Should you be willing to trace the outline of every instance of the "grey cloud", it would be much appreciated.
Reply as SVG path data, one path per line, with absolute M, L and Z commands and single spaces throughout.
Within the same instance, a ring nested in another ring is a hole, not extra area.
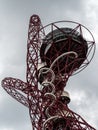
M 0 102 L 0 130 L 2 127 L 2 130 L 5 125 L 5 128 L 11 128 L 15 129 L 15 128 L 19 130 L 23 129 L 25 130 L 30 127 L 30 123 L 29 112 L 28 108 L 27 108 L 19 103 L 13 99 L 8 95 L 5 94 L 4 90 L 1 92 L 3 92 L 2 94 L 6 96 L 3 96 L 3 102 Z

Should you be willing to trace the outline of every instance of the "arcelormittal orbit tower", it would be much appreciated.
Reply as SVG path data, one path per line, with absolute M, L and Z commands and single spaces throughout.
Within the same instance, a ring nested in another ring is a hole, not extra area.
M 91 32 L 84 26 L 78 23 L 70 21 L 59 21 L 43 26 L 40 19 L 38 15 L 32 15 L 30 18 L 28 33 L 27 50 L 27 57 L 26 62 L 27 66 L 26 77 L 26 82 L 22 81 L 19 79 L 8 77 L 2 80 L 2 86 L 6 91 L 10 95 L 25 106 L 29 108 L 29 112 L 32 125 L 32 130 L 96 130 L 86 122 L 82 117 L 71 110 L 68 106 L 70 102 L 70 98 L 69 94 L 66 90 L 66 84 L 70 76 L 74 75 L 83 70 L 91 61 L 94 55 L 95 49 L 95 41 L 93 36 Z

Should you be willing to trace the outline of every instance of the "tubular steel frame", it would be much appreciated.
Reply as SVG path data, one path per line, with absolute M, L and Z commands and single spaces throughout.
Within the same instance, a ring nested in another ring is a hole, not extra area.
M 14 98 L 25 106 L 29 108 L 29 112 L 32 124 L 32 130 L 52 130 L 53 128 L 53 122 L 58 118 L 64 118 L 66 121 L 66 125 L 64 129 L 65 130 L 67 130 L 67 126 L 70 126 L 70 130 L 96 130 L 88 124 L 82 117 L 69 109 L 67 105 L 62 104 L 59 100 L 60 93 L 56 93 L 60 91 L 60 89 L 58 90 L 57 91 L 56 87 L 58 83 L 53 81 L 55 81 L 55 76 L 57 79 L 57 76 L 52 68 L 52 67 L 44 69 L 42 68 L 38 73 L 38 67 L 41 63 L 40 53 L 40 49 L 44 38 L 45 38 L 47 32 L 51 32 L 55 29 L 53 28 L 59 29 L 59 28 L 58 24 L 63 22 L 68 23 L 72 23 L 76 25 L 73 29 L 73 33 L 77 30 L 78 30 L 84 38 L 82 28 L 86 29 L 90 34 L 92 38 L 92 41 L 88 40 L 87 42 L 88 46 L 88 51 L 86 59 L 83 63 L 78 70 L 75 70 L 71 69 L 70 72 L 62 77 L 59 69 L 58 73 L 58 77 L 59 75 L 58 81 L 64 81 L 65 85 L 62 87 L 61 85 L 61 91 L 64 91 L 64 88 L 69 77 L 77 72 L 78 73 L 88 65 L 92 59 L 95 51 L 95 42 L 93 36 L 89 30 L 87 28 L 80 24 L 74 22 L 68 21 L 61 21 L 53 23 L 50 24 L 44 27 L 42 26 L 41 21 L 38 15 L 32 15 L 30 19 L 29 26 L 28 34 L 27 51 L 27 65 L 26 82 L 22 81 L 19 79 L 8 77 L 2 80 L 2 86 L 6 91 L 6 92 Z M 51 86 L 51 91 L 47 90 L 46 90 L 44 94 L 40 86 L 40 89 L 38 84 L 39 80 L 39 75 L 40 77 L 39 73 L 41 74 L 46 74 L 45 78 L 47 79 L 47 82 L 42 82 L 42 87 L 47 87 L 47 84 Z M 71 62 L 77 61 L 78 63 L 78 59 L 74 58 L 75 59 Z M 51 76 L 54 76 L 54 79 L 51 79 Z M 48 73 L 52 74 L 51 75 L 50 78 Z M 92 50 L 92 55 L 89 54 Z M 68 58 L 69 54 L 69 52 L 66 57 Z M 51 27 L 48 30 L 47 27 Z M 90 59 L 88 59 L 89 55 L 90 55 Z M 56 60 L 54 63 L 55 64 Z

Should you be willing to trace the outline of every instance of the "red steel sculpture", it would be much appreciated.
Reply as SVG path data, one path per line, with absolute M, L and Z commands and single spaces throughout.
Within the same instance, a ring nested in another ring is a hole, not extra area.
M 93 36 L 89 30 L 84 26 L 78 23 L 70 21 L 60 21 L 49 24 L 43 27 L 40 19 L 38 15 L 32 15 L 30 19 L 28 34 L 27 51 L 27 61 L 26 59 L 27 65 L 26 82 L 22 81 L 19 79 L 8 77 L 2 80 L 2 86 L 6 91 L 10 95 L 14 98 L 19 102 L 28 107 L 32 125 L 32 130 L 96 130 L 91 126 L 79 115 L 69 109 L 68 104 L 70 101 L 69 92 L 65 91 L 65 87 L 69 77 L 81 71 L 89 64 L 92 59 L 94 55 L 95 49 L 95 42 Z

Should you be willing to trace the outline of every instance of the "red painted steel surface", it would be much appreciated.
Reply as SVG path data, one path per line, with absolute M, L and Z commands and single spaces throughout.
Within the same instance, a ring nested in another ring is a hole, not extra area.
M 81 45 L 77 51 L 78 46 L 75 48 L 71 50 L 70 48 L 75 45 L 74 44 L 78 42 L 72 39 L 71 38 L 71 34 L 64 43 L 61 44 L 65 45 L 66 43 L 66 46 L 62 46 L 60 50 L 58 50 L 58 46 L 56 49 L 55 47 L 54 36 L 54 29 L 59 30 L 63 33 L 65 34 L 66 33 L 62 31 L 62 29 L 56 24 L 64 22 L 62 21 L 53 23 L 48 25 L 44 27 L 42 25 L 39 16 L 35 15 L 33 15 L 30 19 L 28 34 L 27 51 L 27 70 L 26 77 L 27 81 L 25 82 L 18 79 L 13 78 L 9 77 L 2 80 L 2 86 L 7 92 L 10 95 L 18 101 L 24 105 L 29 108 L 29 110 L 32 126 L 32 130 L 86 130 L 96 130 L 88 124 L 82 117 L 71 110 L 68 107 L 67 103 L 63 104 L 60 100 L 61 94 L 64 90 L 64 88 L 66 85 L 68 78 L 76 72 L 80 71 L 87 66 L 92 59 L 92 58 L 94 54 L 93 52 L 89 60 L 88 58 L 90 53 L 92 49 L 95 51 L 94 47 L 95 43 L 94 39 L 91 33 L 87 30 L 91 35 L 92 36 L 92 40 L 90 41 L 86 41 L 88 51 L 85 53 L 87 53 L 85 59 L 81 63 L 82 65 L 77 64 L 81 59 L 82 58 L 77 56 L 82 53 L 81 50 L 83 46 Z M 53 42 L 50 49 L 46 55 L 39 56 L 45 51 L 42 47 L 43 43 L 47 44 L 48 43 L 46 31 L 51 32 L 51 41 Z M 78 31 L 82 37 L 84 37 L 82 28 L 86 28 L 78 23 L 70 22 L 76 24 L 72 31 L 73 35 Z M 61 54 L 63 53 L 63 48 L 65 47 L 70 49 L 65 54 Z M 39 66 L 42 65 L 42 62 L 46 62 L 44 66 L 43 67 L 39 69 Z M 65 65 L 62 65 L 62 56 L 65 61 L 66 59 Z M 50 54 L 53 52 L 53 48 L 55 50 L 53 54 Z M 48 31 L 47 27 L 51 27 Z M 64 20 L 65 24 L 66 26 L 66 20 L 65 22 Z M 42 50 L 42 53 L 39 52 Z M 44 42 L 46 39 L 46 43 Z M 46 59 L 49 58 L 48 60 Z

